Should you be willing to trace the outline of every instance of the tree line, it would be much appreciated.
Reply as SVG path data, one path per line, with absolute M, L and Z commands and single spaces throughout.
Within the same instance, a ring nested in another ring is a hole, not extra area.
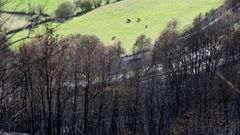
M 78 14 L 88 12 L 92 10 L 100 7 L 106 5 L 117 2 L 121 1 L 123 0 L 74 0 L 73 2 L 67 1 L 68 2 L 63 2 L 60 4 L 59 5 L 55 11 L 55 16 L 60 19 L 64 19 L 68 18 L 74 14 L 74 12 L 80 10 L 78 13 Z

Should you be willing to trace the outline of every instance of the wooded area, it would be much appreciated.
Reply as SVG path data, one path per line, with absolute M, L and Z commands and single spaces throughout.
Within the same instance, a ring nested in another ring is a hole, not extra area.
M 236 135 L 240 134 L 240 37 L 240 29 L 239 4 L 229 5 L 226 1 L 225 5 L 204 15 L 200 14 L 193 22 L 193 26 L 183 32 L 178 31 L 178 21 L 171 20 L 152 46 L 151 40 L 145 35 L 139 36 L 133 46 L 132 55 L 124 56 L 125 52 L 120 41 L 110 46 L 105 46 L 97 37 L 93 36 L 76 34 L 61 38 L 54 34 L 55 29 L 49 25 L 45 25 L 45 34 L 37 36 L 29 42 L 21 45 L 18 53 L 12 51 L 9 47 L 11 43 L 8 36 L 4 35 L 6 31 L 2 29 L 0 42 L 0 127 L 1 131 L 48 135 L 137 135 L 183 135 L 187 134 L 196 135 L 209 134 L 214 135 L 223 134 Z

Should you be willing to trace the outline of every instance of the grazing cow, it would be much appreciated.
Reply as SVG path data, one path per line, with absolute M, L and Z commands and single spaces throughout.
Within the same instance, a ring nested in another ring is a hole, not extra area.
M 148 25 L 145 25 L 145 29 L 149 28 L 148 27 Z
M 127 23 L 131 23 L 131 19 L 127 18 Z
M 137 22 L 141 22 L 141 18 L 137 18 Z
M 112 36 L 112 40 L 115 40 L 116 39 L 115 35 L 113 38 Z

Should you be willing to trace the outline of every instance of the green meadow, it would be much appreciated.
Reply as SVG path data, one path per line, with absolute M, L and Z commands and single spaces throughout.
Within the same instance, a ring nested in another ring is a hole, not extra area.
M 60 24 L 57 29 L 56 33 L 63 37 L 70 34 L 74 34 L 78 33 L 98 36 L 104 44 L 108 45 L 113 43 L 112 37 L 116 37 L 115 41 L 116 40 L 122 41 L 124 47 L 129 53 L 135 40 L 139 35 L 144 34 L 151 38 L 153 42 L 163 29 L 166 25 L 171 19 L 178 19 L 180 23 L 179 29 L 183 30 L 185 28 L 191 25 L 193 19 L 200 13 L 205 13 L 211 10 L 211 9 L 219 7 L 223 2 L 223 0 L 124 0 L 117 3 L 115 3 L 98 8 L 81 16 L 73 18 Z M 59 3 L 66 0 L 50 0 L 47 4 L 46 8 L 47 12 L 53 12 L 56 8 Z M 27 33 L 23 32 L 15 36 L 16 39 Z M 44 1 L 36 0 L 30 0 L 36 3 L 44 3 Z M 126 23 L 127 18 L 131 19 L 131 23 Z M 137 18 L 141 18 L 141 22 L 137 22 Z M 26 8 L 27 2 L 25 4 L 22 8 Z M 15 4 L 11 4 L 12 6 Z
M 37 7 L 39 5 L 45 6 L 44 7 L 44 9 L 46 13 L 52 14 L 57 7 L 61 2 L 69 1 L 71 0 L 8 0 L 8 2 L 9 3 L 5 4 L 4 9 L 6 10 L 10 10 L 23 11 L 27 12 L 31 9 Z

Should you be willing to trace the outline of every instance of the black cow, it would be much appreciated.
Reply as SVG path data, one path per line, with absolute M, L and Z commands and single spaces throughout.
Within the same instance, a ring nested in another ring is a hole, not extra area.
M 127 23 L 131 23 L 131 19 L 127 18 Z
M 112 36 L 112 40 L 115 40 L 116 39 L 115 35 L 113 38 Z
M 141 18 L 137 18 L 137 22 L 141 22 Z

